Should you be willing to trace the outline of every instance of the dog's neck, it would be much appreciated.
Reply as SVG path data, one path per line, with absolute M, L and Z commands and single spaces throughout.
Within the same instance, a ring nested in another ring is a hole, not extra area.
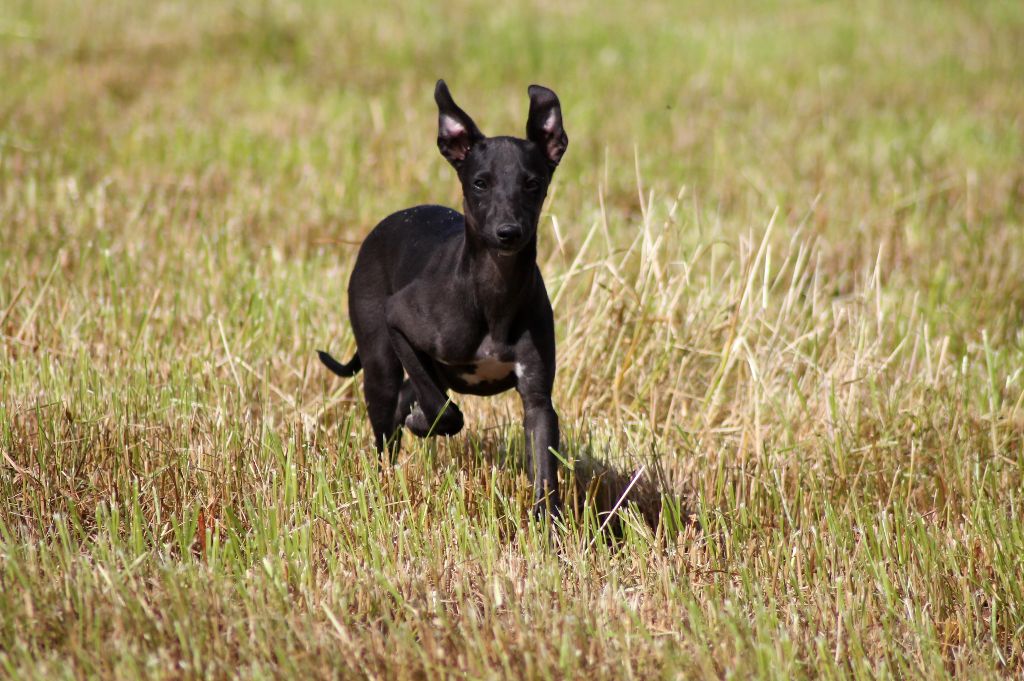
M 487 247 L 477 238 L 471 229 L 467 227 L 461 258 L 461 267 L 472 282 L 477 302 L 492 334 L 505 335 L 500 332 L 513 321 L 522 301 L 526 299 L 532 289 L 536 272 L 536 234 L 519 252 L 512 254 L 503 254 Z

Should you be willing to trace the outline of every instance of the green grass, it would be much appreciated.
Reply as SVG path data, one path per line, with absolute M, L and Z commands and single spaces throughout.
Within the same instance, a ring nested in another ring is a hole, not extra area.
M 1024 5 L 1015 1 L 911 2 L 477 3 L 182 2 L 15 0 L 0 8 L 0 675 L 15 678 L 110 677 L 636 678 L 1013 677 L 1024 673 L 1024 89 Z M 351 352 L 344 291 L 359 241 L 384 214 L 422 201 L 459 205 L 458 182 L 435 148 L 433 82 L 441 76 L 487 134 L 522 134 L 529 82 L 551 85 L 561 96 L 570 143 L 541 222 L 541 261 L 558 319 L 559 369 L 556 392 L 572 511 L 554 532 L 528 520 L 532 490 L 519 462 L 523 447 L 517 398 L 460 398 L 468 428 L 448 441 L 416 441 L 407 433 L 397 466 L 378 468 L 358 381 L 334 379 L 316 362 L 315 347 Z M 637 482 L 604 532 L 597 531 L 633 479 Z

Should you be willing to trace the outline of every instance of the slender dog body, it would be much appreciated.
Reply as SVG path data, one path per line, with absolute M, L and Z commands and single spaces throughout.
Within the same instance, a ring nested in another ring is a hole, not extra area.
M 420 206 L 397 212 L 378 223 L 362 244 L 349 284 L 349 311 L 358 354 L 345 366 L 321 351 L 322 362 L 343 377 L 364 370 L 364 392 L 378 450 L 396 452 L 403 424 L 418 436 L 455 434 L 464 426 L 462 412 L 448 399 L 447 392 L 489 396 L 515 387 L 522 399 L 528 452 L 535 483 L 535 511 L 560 509 L 557 475 L 558 421 L 551 399 L 555 370 L 555 340 L 552 310 L 536 260 L 537 223 L 551 177 L 567 145 L 558 97 L 546 88 L 531 86 L 527 139 L 504 137 L 486 138 L 452 99 L 442 80 L 434 91 L 439 110 L 438 147 L 457 171 L 463 187 L 465 215 L 441 206 Z

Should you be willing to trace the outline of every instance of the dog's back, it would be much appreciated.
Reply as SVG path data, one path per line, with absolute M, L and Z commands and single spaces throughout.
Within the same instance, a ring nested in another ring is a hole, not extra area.
M 454 250 L 452 241 L 464 238 L 464 217 L 450 208 L 436 205 L 421 205 L 393 213 L 379 223 L 369 234 L 360 248 L 349 284 L 350 300 L 353 295 L 364 296 L 389 295 L 413 281 L 428 267 L 444 266 L 436 262 L 439 258 L 450 259 Z

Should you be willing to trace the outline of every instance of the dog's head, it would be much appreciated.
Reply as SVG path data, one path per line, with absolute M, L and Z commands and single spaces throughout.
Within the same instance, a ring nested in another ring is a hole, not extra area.
M 559 100 L 553 91 L 538 85 L 529 86 L 530 106 L 525 139 L 509 137 L 486 138 L 473 121 L 454 101 L 444 81 L 440 80 L 436 85 L 435 98 L 439 109 L 438 146 L 442 154 L 457 170 L 463 189 L 467 229 L 485 247 L 501 253 L 516 253 L 534 240 L 541 210 L 551 178 L 567 147 L 568 139 L 564 130 Z

